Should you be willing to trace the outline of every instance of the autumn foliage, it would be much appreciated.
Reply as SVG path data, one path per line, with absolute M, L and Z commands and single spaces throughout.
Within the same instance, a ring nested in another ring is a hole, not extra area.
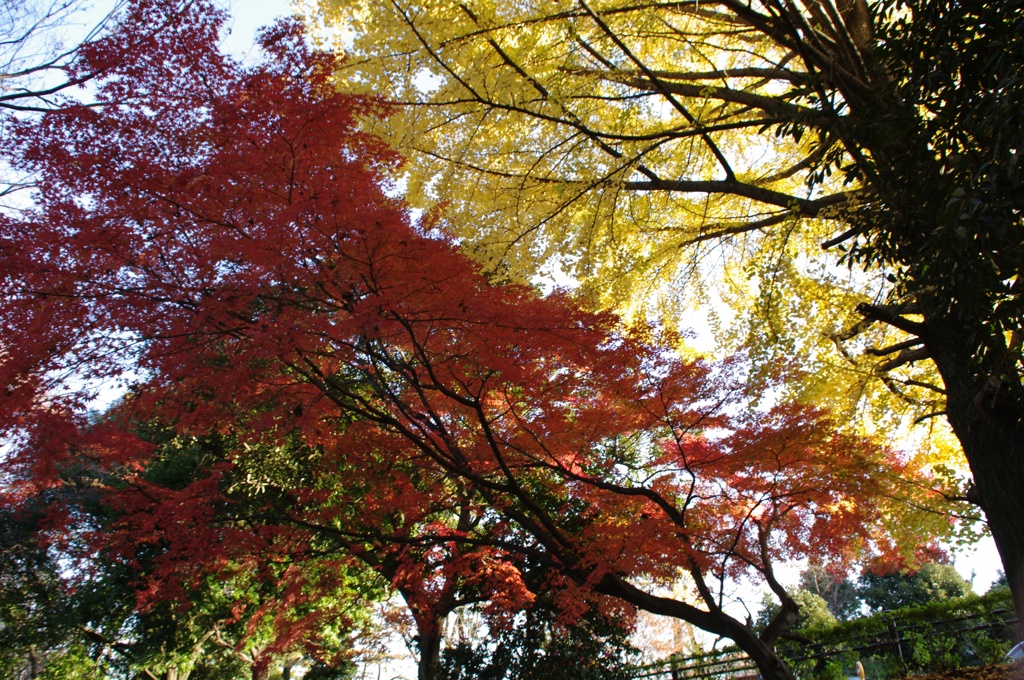
M 181 15 L 154 1 L 134 3 L 119 32 L 87 55 L 97 65 L 140 26 L 166 23 L 99 81 L 96 106 L 70 106 L 36 120 L 13 121 L 3 152 L 39 179 L 32 208 L 0 217 L 0 369 L 2 426 L 15 445 L 5 464 L 9 505 L 69 481 L 69 469 L 103 487 L 107 505 L 121 519 L 92 540 L 142 569 L 140 607 L 167 598 L 188 600 L 209 574 L 242 574 L 276 583 L 281 597 L 253 612 L 249 633 L 270 619 L 278 636 L 268 653 L 315 642 L 317 614 L 301 608 L 337 589 L 350 569 L 371 568 L 404 595 L 417 622 L 427 675 L 435 662 L 439 619 L 466 601 L 486 602 L 496 625 L 530 604 L 540 589 L 554 591 L 567 620 L 594 606 L 612 611 L 637 607 L 681 618 L 738 642 L 771 677 L 788 677 L 770 647 L 796 607 L 773 575 L 774 563 L 810 553 L 848 562 L 868 548 L 889 549 L 878 529 L 898 458 L 870 442 L 836 433 L 823 413 L 794 403 L 777 404 L 743 389 L 741 359 L 719 365 L 682 361 L 660 350 L 653 330 L 623 331 L 614 316 L 584 312 L 567 292 L 542 298 L 526 287 L 492 285 L 454 245 L 392 195 L 399 158 L 356 128 L 358 118 L 388 114 L 375 101 L 337 94 L 331 84 L 334 57 L 309 50 L 293 23 L 264 32 L 265 63 L 244 69 L 215 50 L 220 15 L 199 1 Z M 746 574 L 763 578 L 785 603 L 778 623 L 760 641 L 747 625 L 727 615 L 714 581 Z M 172 483 L 155 473 L 185 447 L 203 449 L 190 473 Z M 85 412 L 100 388 L 124 384 L 127 395 L 98 420 Z M 691 603 L 656 594 L 685 573 L 697 595 Z

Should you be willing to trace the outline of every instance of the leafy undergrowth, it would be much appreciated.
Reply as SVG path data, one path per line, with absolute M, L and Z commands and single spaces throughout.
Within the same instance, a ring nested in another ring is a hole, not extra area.
M 1009 664 L 994 664 L 983 666 L 960 669 L 923 676 L 913 676 L 913 680 L 1024 680 L 1024 662 Z

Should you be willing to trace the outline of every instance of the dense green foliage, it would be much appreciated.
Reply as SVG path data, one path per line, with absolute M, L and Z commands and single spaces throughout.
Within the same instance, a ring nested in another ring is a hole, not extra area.
M 801 588 L 792 592 L 792 598 L 799 608 L 796 619 L 790 629 L 793 634 L 808 628 L 825 628 L 837 624 L 837 617 L 830 611 L 827 601 L 817 594 L 805 589 Z M 755 629 L 764 630 L 774 618 L 778 615 L 780 608 L 771 597 L 766 596 L 755 622 Z
M 15 677 L 20 670 L 50 680 L 91 680 L 137 676 L 185 680 L 232 680 L 251 677 L 253 665 L 263 660 L 272 672 L 288 659 L 303 660 L 303 652 L 315 652 L 304 660 L 313 677 L 347 678 L 355 668 L 349 657 L 352 628 L 368 628 L 373 601 L 383 595 L 383 585 L 376 577 L 334 570 L 330 578 L 339 585 L 318 592 L 315 601 L 295 604 L 288 592 L 288 574 L 303 554 L 284 562 L 268 552 L 255 556 L 261 566 L 226 560 L 218 573 L 204 574 L 184 583 L 162 586 L 173 589 L 174 597 L 155 598 L 139 589 L 168 557 L 164 540 L 128 540 L 134 526 L 162 523 L 156 507 L 123 505 L 139 489 L 178 492 L 203 479 L 223 456 L 224 437 L 193 438 L 176 436 L 166 426 L 139 426 L 140 434 L 156 448 L 148 467 L 131 483 L 81 464 L 64 469 L 62 490 L 23 504 L 20 512 L 4 511 L 0 531 L 0 630 L 6 643 L 0 646 L 0 677 Z M 271 475 L 295 474 L 296 459 L 256 457 L 236 475 L 223 480 L 224 487 L 237 489 L 210 522 L 229 522 L 265 501 L 267 493 L 238 492 L 262 470 L 264 487 Z M 280 654 L 269 648 L 274 640 L 271 620 L 283 606 L 300 631 L 302 615 L 319 608 L 333 617 L 322 625 L 317 646 Z M 85 536 L 112 532 L 120 527 L 127 535 L 95 552 Z M 312 583 L 321 563 L 310 557 L 301 562 Z M 112 491 L 101 505 L 96 489 L 109 484 Z M 56 530 L 66 522 L 75 522 L 77 533 Z
M 971 585 L 961 577 L 953 565 L 934 562 L 929 562 L 911 574 L 891 573 L 879 574 L 869 571 L 861 575 L 858 586 L 858 594 L 868 608 L 874 611 L 888 611 L 920 606 L 966 596 L 971 593 Z
M 826 602 L 828 609 L 835 618 L 841 621 L 854 617 L 860 608 L 860 597 L 856 585 L 845 576 L 833 574 L 818 564 L 811 563 L 800 575 L 799 589 L 815 594 Z
M 859 659 L 865 664 L 870 678 L 898 678 L 910 673 L 941 671 L 999 661 L 1011 645 L 1012 633 L 1005 621 L 1013 616 L 1012 603 L 1008 589 L 994 589 L 984 596 L 969 596 L 881 613 L 821 628 L 807 628 L 801 631 L 801 641 L 787 640 L 780 645 L 780 650 L 801 676 L 825 679 L 846 676 Z

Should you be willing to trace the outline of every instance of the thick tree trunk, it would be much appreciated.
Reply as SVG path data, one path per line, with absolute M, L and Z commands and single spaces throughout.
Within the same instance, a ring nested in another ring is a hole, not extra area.
M 763 680 L 795 680 L 793 673 L 776 652 L 773 645 L 765 642 L 748 626 L 717 608 L 711 611 L 699 609 L 684 602 L 652 595 L 617 577 L 612 576 L 604 578 L 597 591 L 621 599 L 645 611 L 686 621 L 706 631 L 731 640 L 755 662 Z
M 420 655 L 418 667 L 418 680 L 440 680 L 440 646 L 441 640 L 440 627 L 434 624 L 433 631 L 425 633 L 422 628 L 419 632 L 418 646 Z
M 947 417 L 960 442 L 972 474 L 978 501 L 985 514 L 992 535 L 1002 561 L 1018 618 L 1024 613 L 1024 429 L 1018 384 L 1008 375 L 1005 382 L 997 375 L 978 379 L 976 366 L 972 362 L 972 345 L 957 336 L 928 344 L 943 379 L 947 394 Z
M 763 680 L 795 680 L 795 677 L 787 665 L 777 654 L 774 647 L 763 642 L 750 629 L 743 626 L 741 632 L 736 632 L 732 639 L 755 663 Z
M 416 597 L 414 593 L 404 587 L 399 589 L 415 621 L 417 632 L 417 645 L 420 655 L 418 666 L 418 680 L 440 680 L 440 648 L 442 637 L 442 623 L 447 615 L 455 609 L 454 586 L 449 581 L 445 587 L 432 601 L 426 602 Z
M 795 680 L 795 676 L 773 649 L 761 644 L 759 649 L 740 646 L 751 658 L 757 666 L 759 673 L 759 677 L 763 680 Z
M 35 645 L 30 645 L 28 650 L 29 660 L 29 677 L 33 679 L 38 677 L 40 670 L 40 664 L 37 657 Z
M 970 466 L 976 488 L 991 533 L 1001 558 L 1018 618 L 1024 613 L 1024 434 L 1019 428 L 997 427 L 981 418 L 964 418 L 962 414 L 958 419 L 963 421 L 958 429 L 966 429 L 965 433 L 957 433 Z

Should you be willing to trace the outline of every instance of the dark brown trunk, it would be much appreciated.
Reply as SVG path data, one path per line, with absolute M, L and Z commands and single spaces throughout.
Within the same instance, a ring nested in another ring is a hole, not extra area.
M 621 599 L 645 611 L 686 621 L 706 631 L 731 640 L 757 665 L 762 680 L 795 680 L 795 676 L 775 651 L 774 646 L 761 640 L 750 627 L 716 608 L 711 611 L 699 609 L 687 603 L 650 594 L 617 577 L 606 577 L 598 587 L 598 591 Z
M 760 676 L 763 680 L 795 680 L 795 677 L 787 665 L 777 654 L 774 647 L 763 642 L 747 627 L 740 625 L 740 631 L 736 632 L 732 638 L 735 643 L 754 661 L 758 668 Z
M 432 601 L 424 602 L 415 597 L 414 593 L 406 589 L 399 589 L 409 608 L 417 628 L 417 646 L 419 653 L 418 680 L 440 680 L 440 647 L 442 636 L 442 623 L 447 615 L 455 609 L 454 585 L 448 581 L 443 589 Z
M 766 643 L 749 627 L 720 611 L 711 615 L 717 620 L 714 632 L 721 634 L 730 639 L 744 652 L 748 655 L 758 668 L 760 679 L 765 680 L 795 680 L 795 676 L 784 661 L 776 652 L 773 644 Z
M 971 346 L 963 339 L 954 337 L 930 344 L 934 360 L 943 378 L 947 394 L 947 417 L 962 447 L 973 477 L 977 499 L 985 514 L 990 531 L 999 552 L 1018 618 L 1024 613 L 1024 429 L 1021 422 L 1022 411 L 1018 386 L 1009 381 L 1004 383 L 996 376 L 978 379 L 976 365 L 972 365 Z M 1020 625 L 1016 634 L 1020 637 Z
M 435 624 L 432 632 L 419 631 L 418 642 L 418 647 L 420 655 L 418 667 L 418 680 L 440 680 L 440 646 L 441 640 L 440 627 Z

